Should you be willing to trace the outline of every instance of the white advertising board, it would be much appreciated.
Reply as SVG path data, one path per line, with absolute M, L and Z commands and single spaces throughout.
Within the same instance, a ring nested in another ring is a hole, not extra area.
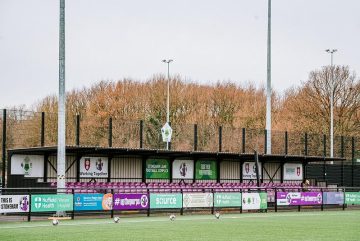
M 108 177 L 108 158 L 106 157 L 82 157 L 80 160 L 80 177 L 86 177 L 95 178 Z
M 248 179 L 253 180 L 257 179 L 256 176 L 256 166 L 255 162 L 244 162 L 243 165 L 242 176 L 243 174 L 243 179 Z M 259 177 L 261 180 L 261 170 L 262 166 L 260 162 L 259 164 Z
M 242 209 L 245 210 L 252 210 L 267 209 L 267 193 L 242 193 Z
M 290 163 L 285 163 L 284 166 L 284 180 L 303 180 L 303 168 L 302 164 Z
M 183 206 L 184 208 L 191 207 L 212 207 L 213 205 L 213 194 L 211 193 L 184 193 L 183 196 Z
M 11 156 L 11 174 L 14 175 L 23 175 L 26 177 L 43 177 L 44 175 L 44 156 L 40 155 L 23 155 L 15 154 Z
M 194 177 L 194 161 L 192 160 L 175 160 L 173 161 L 172 170 L 172 175 L 173 179 L 193 179 Z
M 0 195 L 0 213 L 11 213 L 24 212 L 28 212 L 29 210 L 29 195 Z

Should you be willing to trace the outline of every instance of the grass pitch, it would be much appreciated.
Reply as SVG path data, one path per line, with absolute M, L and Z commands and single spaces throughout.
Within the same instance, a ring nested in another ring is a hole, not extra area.
M 278 213 L 225 214 L 218 220 L 211 215 L 176 216 L 176 221 L 170 221 L 168 217 L 133 217 L 120 218 L 120 222 L 115 224 L 112 219 L 96 219 L 60 221 L 59 226 L 52 226 L 50 221 L 15 222 L 0 223 L 0 240 L 29 240 L 87 240 L 152 240 L 156 241 L 165 240 L 253 240 L 360 240 L 360 211 L 325 211 L 323 212 L 308 212 L 298 213 L 294 212 Z

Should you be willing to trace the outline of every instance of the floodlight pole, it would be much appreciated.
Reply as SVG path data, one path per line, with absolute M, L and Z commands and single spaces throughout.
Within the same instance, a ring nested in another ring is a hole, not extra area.
M 333 69 L 334 71 L 333 64 L 333 55 L 336 51 L 337 53 L 337 49 L 326 49 L 328 50 L 324 50 L 328 53 L 330 53 L 331 57 L 331 80 L 330 85 L 331 89 L 330 98 L 330 157 L 333 158 L 333 152 L 334 126 L 333 119 L 334 119 L 333 115 L 334 109 L 334 82 Z
M 66 99 L 65 92 L 65 0 L 60 0 L 60 17 L 59 40 L 59 89 L 58 112 L 58 139 L 57 162 L 57 193 L 63 193 L 65 190 L 65 162 L 66 158 L 65 141 L 65 108 L 66 102 L 65 104 Z
M 174 60 L 170 59 L 167 59 L 169 60 L 164 59 L 164 60 L 161 61 L 167 64 L 167 114 L 166 121 L 168 124 L 170 120 L 169 119 L 170 112 L 169 108 L 170 104 L 170 73 L 169 69 L 170 63 Z M 169 142 L 167 142 L 166 149 L 169 150 Z
M 271 154 L 271 91 L 271 40 L 271 0 L 268 0 L 268 21 L 267 42 L 267 88 L 266 109 L 266 135 L 267 133 L 266 140 L 266 154 Z

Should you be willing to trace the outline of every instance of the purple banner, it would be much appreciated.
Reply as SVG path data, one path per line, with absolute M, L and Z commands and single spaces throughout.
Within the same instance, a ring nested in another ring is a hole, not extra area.
M 148 194 L 139 194 L 135 193 L 133 194 L 114 194 L 114 201 L 113 210 L 131 210 L 144 209 L 148 209 L 149 207 L 149 199 Z
M 340 205 L 344 204 L 344 193 L 342 192 L 324 192 L 323 195 L 323 203 L 326 204 L 336 204 Z
M 321 205 L 322 203 L 322 196 L 321 192 L 277 192 L 276 196 L 277 198 L 277 205 L 282 206 L 289 206 L 308 205 Z

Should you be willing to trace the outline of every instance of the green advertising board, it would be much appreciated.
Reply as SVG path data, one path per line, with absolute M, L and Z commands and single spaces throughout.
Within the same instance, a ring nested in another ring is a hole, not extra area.
M 165 194 L 150 194 L 150 208 L 153 209 L 180 208 L 182 208 L 182 194 L 176 193 L 171 193 Z
M 214 196 L 214 207 L 240 207 L 242 206 L 241 193 L 215 193 Z
M 216 174 L 217 170 L 216 167 L 216 163 L 215 161 L 207 160 L 199 160 L 197 161 L 196 162 L 196 173 L 195 178 L 199 180 L 215 180 L 217 176 Z
M 69 211 L 73 210 L 73 195 L 71 194 L 57 194 L 52 195 L 32 195 L 31 198 L 31 212 L 39 212 L 58 211 Z
M 346 192 L 345 195 L 345 204 L 352 205 L 360 205 L 360 192 Z
M 169 164 L 169 160 L 163 159 L 147 159 L 146 162 L 146 178 L 153 179 L 169 179 L 170 177 Z

